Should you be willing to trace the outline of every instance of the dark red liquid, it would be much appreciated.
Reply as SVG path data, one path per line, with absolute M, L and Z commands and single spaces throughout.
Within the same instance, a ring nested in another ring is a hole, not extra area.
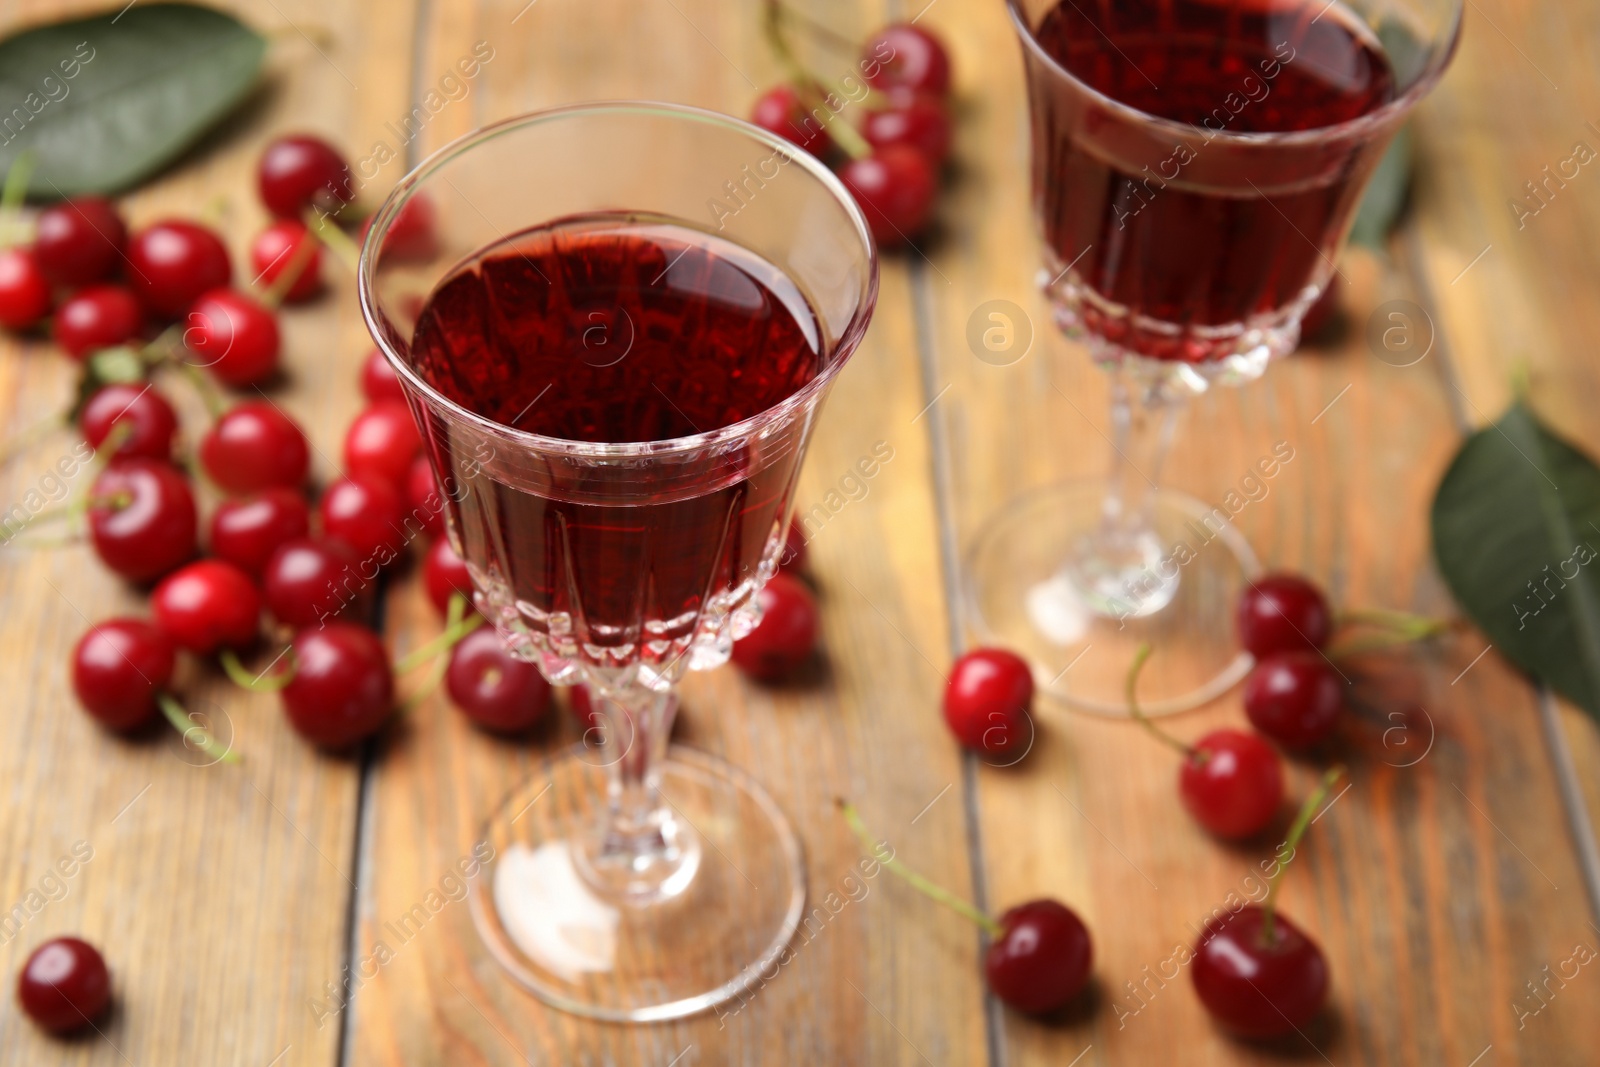
M 1377 41 L 1336 3 L 1269 4 L 1256 0 L 1065 0 L 1047 13 L 1034 33 L 1042 49 L 1081 82 L 1138 112 L 1185 125 L 1178 130 L 1112 109 L 1030 53 L 1028 67 L 1033 118 L 1035 193 L 1047 241 L 1058 264 L 1092 292 L 1082 318 L 1089 329 L 1155 358 L 1202 360 L 1225 354 L 1233 342 L 1210 328 L 1266 321 L 1325 279 L 1369 175 L 1393 129 L 1335 132 L 1297 144 L 1240 144 L 1216 135 L 1306 131 L 1338 125 L 1377 109 L 1395 97 L 1395 77 Z
M 525 233 L 481 253 L 439 285 L 420 314 L 413 341 L 413 365 L 430 384 L 458 404 L 504 425 L 550 437 L 601 443 L 660 441 L 713 431 L 762 413 L 809 383 L 823 369 L 825 353 L 817 320 L 801 294 L 776 268 L 732 243 L 672 224 L 618 216 L 583 219 Z M 503 445 L 515 455 L 465 456 L 458 436 L 428 413 L 436 467 L 456 481 L 452 511 L 467 564 L 486 576 L 505 605 L 555 654 L 613 666 L 678 658 L 706 612 L 716 615 L 747 599 L 786 511 L 803 445 L 804 418 L 762 440 L 690 451 L 665 460 L 550 460 L 537 450 Z

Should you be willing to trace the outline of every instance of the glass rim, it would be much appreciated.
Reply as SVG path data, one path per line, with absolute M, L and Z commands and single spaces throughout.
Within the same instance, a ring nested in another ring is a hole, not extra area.
M 1027 48 L 1048 66 L 1057 77 L 1072 83 L 1102 106 L 1115 113 L 1185 135 L 1199 132 L 1208 136 L 1207 143 L 1217 141 L 1242 146 L 1296 145 L 1360 134 L 1384 124 L 1391 118 L 1409 111 L 1439 80 L 1458 46 L 1463 23 L 1465 0 L 1449 0 L 1452 11 L 1451 23 L 1441 38 L 1448 38 L 1444 46 L 1436 50 L 1429 63 L 1405 92 L 1376 109 L 1340 123 L 1293 131 L 1241 132 L 1212 129 L 1158 116 L 1119 101 L 1090 86 L 1065 68 L 1040 44 L 1021 7 L 1022 0 L 1005 0 L 1016 30 Z
M 360 251 L 357 269 L 357 292 L 363 319 L 374 341 L 405 384 L 452 416 L 492 434 L 513 440 L 536 452 L 583 458 L 640 457 L 694 451 L 747 436 L 815 403 L 850 357 L 864 334 L 875 302 L 879 281 L 878 249 L 857 200 L 825 164 L 786 139 L 728 114 L 689 105 L 641 100 L 615 100 L 564 105 L 516 115 L 479 128 L 452 140 L 427 156 L 395 185 L 373 217 Z M 783 154 L 788 162 L 798 163 L 842 205 L 860 240 L 866 261 L 866 276 L 857 307 L 832 347 L 845 355 L 824 367 L 813 379 L 781 401 L 741 421 L 695 435 L 638 442 L 587 442 L 538 434 L 512 427 L 481 415 L 447 397 L 427 382 L 394 350 L 378 326 L 381 317 L 374 281 L 378 249 L 400 210 L 431 175 L 448 162 L 482 144 L 532 125 L 596 114 L 639 114 L 676 118 L 724 128 Z

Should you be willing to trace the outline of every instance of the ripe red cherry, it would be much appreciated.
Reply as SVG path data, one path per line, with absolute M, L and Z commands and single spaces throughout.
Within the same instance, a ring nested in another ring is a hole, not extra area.
M 1030 716 L 1035 687 L 1031 671 L 1026 661 L 1005 649 L 981 648 L 965 653 L 953 665 L 945 691 L 943 709 L 946 723 L 962 745 L 975 751 L 999 754 L 1029 743 L 1034 735 Z
M 1224 728 L 1205 735 L 1193 747 L 1193 753 L 1180 764 L 1179 793 L 1186 810 L 1209 832 L 1226 839 L 1245 839 L 1264 829 L 1276 815 L 1282 803 L 1284 792 L 1282 770 L 1277 754 L 1256 734 Z
M 88 519 L 91 541 L 96 554 L 110 570 L 131 581 L 142 582 L 157 578 L 194 556 L 197 538 L 197 511 L 190 487 L 182 472 L 163 461 L 133 456 L 103 471 L 92 485 Z
M 784 546 L 778 561 L 778 569 L 780 573 L 793 574 L 801 572 L 805 569 L 807 560 L 807 540 L 801 524 L 796 520 L 790 523 L 786 533 Z
M 1238 634 L 1241 645 L 1258 659 L 1280 651 L 1321 648 L 1332 632 L 1332 615 L 1325 597 L 1315 585 L 1301 576 L 1285 573 L 1274 573 L 1256 580 L 1241 593 L 1236 616 Z
M 41 269 L 52 284 L 65 287 L 82 287 L 109 277 L 120 266 L 127 235 L 125 224 L 113 205 L 102 197 L 83 196 L 46 207 L 39 213 L 36 224 L 35 250 Z
M 444 514 L 445 504 L 428 457 L 420 453 L 413 461 L 405 479 L 405 496 L 412 515 L 421 525 L 425 534 L 432 538 L 437 538 L 443 533 L 445 526 Z
M 69 298 L 57 308 L 53 321 L 53 331 L 56 342 L 73 358 L 81 358 L 91 351 L 124 343 L 137 336 L 142 324 L 142 310 L 130 290 L 118 285 L 95 285 L 80 291 Z
M 932 34 L 912 24 L 903 23 L 886 26 L 864 44 L 861 56 L 865 71 L 870 71 L 867 81 L 873 88 L 884 91 L 902 87 L 918 92 L 942 95 L 948 92 L 950 85 L 950 63 L 948 54 L 942 42 Z
M 119 457 L 139 456 L 161 460 L 169 460 L 178 426 L 177 414 L 165 397 L 151 385 L 115 383 L 99 388 L 89 399 L 79 416 L 80 427 L 89 445 L 98 450 L 117 425 L 126 425 L 125 435 L 114 454 Z
M 364 591 L 367 581 L 359 572 L 355 554 L 340 541 L 297 538 L 279 546 L 263 569 L 262 582 L 266 607 L 279 622 L 296 629 L 317 625 L 337 616 Z
M 350 623 L 332 621 L 323 628 L 301 630 L 291 641 L 296 670 L 292 680 L 281 692 L 284 709 L 292 726 L 305 738 L 326 748 L 342 748 L 375 734 L 389 716 L 393 705 L 393 674 L 385 647 L 369 629 Z
M 231 563 L 208 559 L 192 563 L 168 576 L 156 588 L 152 596 L 152 607 L 155 623 L 182 648 L 199 655 L 206 655 L 223 648 L 244 648 L 254 642 L 258 633 L 261 605 L 260 596 L 248 575 Z
M 291 304 L 314 297 L 321 287 L 322 248 L 307 227 L 297 219 L 281 219 L 272 223 L 256 237 L 251 246 L 250 254 L 257 285 L 270 290 L 291 266 L 298 271 L 282 298 Z
M 218 235 L 203 225 L 183 220 L 166 220 L 152 225 L 133 235 L 128 244 L 128 284 L 148 312 L 162 318 L 175 319 L 183 315 L 203 293 L 226 286 L 231 279 L 231 266 L 226 248 Z
M 951 124 L 948 111 L 940 100 L 924 95 L 913 95 L 903 103 L 886 109 L 869 111 L 863 116 L 861 132 L 868 143 L 879 149 L 892 145 L 903 145 L 916 149 L 937 167 L 948 157 L 951 139 Z
M 286 542 L 306 536 L 309 528 L 309 505 L 297 491 L 280 487 L 265 489 L 253 497 L 223 501 L 211 515 L 209 546 L 211 554 L 238 567 L 252 576 L 259 576 L 275 552 Z
M 823 157 L 833 150 L 833 142 L 824 124 L 808 111 L 795 88 L 789 85 L 779 85 L 769 90 L 758 99 L 752 109 L 750 120 L 753 124 L 784 138 L 815 156 Z M 832 114 L 826 107 L 819 107 L 824 117 Z
M 543 718 L 550 700 L 550 687 L 535 665 L 512 657 L 497 633 L 491 627 L 482 627 L 467 635 L 452 651 L 446 675 L 446 685 L 452 701 L 477 725 L 493 732 L 512 733 L 527 730 Z
M 32 251 L 26 248 L 14 247 L 0 250 L 0 325 L 13 330 L 30 329 L 50 311 L 51 295 L 49 286 Z
M 860 203 L 874 237 L 885 246 L 897 245 L 915 237 L 925 227 L 932 215 L 937 187 L 933 167 L 923 153 L 904 145 L 889 145 L 866 158 L 850 160 L 838 174 Z
M 361 388 L 365 397 L 372 402 L 383 400 L 404 401 L 405 395 L 398 376 L 390 362 L 381 350 L 373 349 L 363 362 L 361 374 Z
M 732 658 L 737 666 L 753 677 L 763 680 L 775 680 L 790 672 L 810 657 L 817 641 L 818 612 L 815 600 L 805 585 L 796 579 L 781 574 L 774 576 L 758 594 L 762 615 L 761 621 L 746 637 L 734 643 Z
M 258 189 L 262 202 L 272 214 L 281 218 L 298 218 L 309 208 L 318 207 L 328 212 L 335 212 L 355 196 L 349 166 L 338 151 L 322 139 L 308 135 L 287 135 L 272 141 L 264 151 L 258 166 Z
M 348 428 L 344 443 L 344 461 L 347 472 L 353 476 L 364 477 L 398 486 L 403 484 L 421 447 L 421 439 L 409 409 L 405 404 L 393 401 L 377 401 L 357 415 Z
M 1293 651 L 1274 654 L 1260 661 L 1246 681 L 1243 698 L 1247 716 L 1254 727 L 1269 738 L 1289 749 L 1302 749 L 1314 746 L 1329 736 L 1337 725 L 1343 701 L 1344 682 L 1331 665 L 1319 652 Z
M 272 402 L 264 400 L 238 402 L 205 433 L 199 452 L 201 463 L 208 477 L 222 489 L 235 493 L 250 493 L 274 486 L 295 487 L 305 480 L 310 460 L 309 444 L 299 425 Z
M 404 509 L 398 493 L 389 483 L 361 477 L 345 477 L 329 486 L 320 501 L 319 508 L 324 534 L 341 541 L 354 551 L 358 559 L 382 566 L 392 561 L 404 544 Z
M 130 730 L 148 721 L 157 713 L 156 695 L 167 687 L 175 666 L 176 647 L 164 633 L 144 620 L 129 618 L 113 618 L 91 626 L 75 646 L 72 662 L 72 683 L 77 698 L 90 715 L 113 730 Z
M 452 593 L 461 592 L 471 606 L 473 598 L 473 586 L 465 563 L 455 551 L 447 538 L 439 538 L 430 547 L 424 560 L 424 582 L 428 597 L 442 616 L 447 613 L 449 600 Z
M 985 972 L 990 987 L 1000 998 L 1017 1009 L 1032 1013 L 1043 1013 L 1059 1009 L 1078 995 L 1089 981 L 1092 961 L 1092 944 L 1088 930 L 1076 913 L 1055 900 L 1043 899 L 1023 903 L 1006 911 L 999 919 L 1003 932 L 988 948 L 985 955 Z
M 237 389 L 266 380 L 277 370 L 281 341 L 276 315 L 273 311 L 242 293 L 226 288 L 209 291 L 200 297 L 189 313 L 183 339 L 191 354 L 190 363 L 206 368 L 220 381 Z
M 1271 941 L 1264 936 L 1265 909 L 1251 904 L 1222 917 L 1213 917 L 1205 926 L 1190 967 L 1197 995 L 1208 1012 L 1227 1028 L 1244 1037 L 1265 1038 L 1286 1035 L 1306 1026 L 1317 1015 L 1327 998 L 1329 980 L 1327 964 L 1318 944 L 1280 913 L 1275 913 Z
M 18 978 L 18 999 L 24 1011 L 42 1028 L 53 1033 L 65 1034 L 89 1025 L 106 1011 L 111 997 L 110 975 L 103 957 L 93 946 L 76 937 L 59 937 L 41 944 L 28 958 Z

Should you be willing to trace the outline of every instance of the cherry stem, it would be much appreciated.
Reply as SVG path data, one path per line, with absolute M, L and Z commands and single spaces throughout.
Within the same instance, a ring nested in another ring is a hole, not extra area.
M 933 882 L 892 856 L 883 856 L 854 806 L 841 797 L 835 800 L 846 821 L 866 851 L 884 867 L 931 899 L 946 906 L 974 922 L 994 938 L 1003 937 L 1004 929 L 1000 923 L 965 900 Z
M 824 83 L 809 71 L 792 48 L 785 33 L 783 25 L 787 12 L 780 0 L 767 0 L 764 23 L 765 34 L 780 63 L 784 68 L 810 118 L 814 118 L 818 104 L 831 118 L 823 124 L 840 148 L 854 159 L 866 158 L 872 154 L 872 147 L 847 121 L 834 123 L 830 119 L 838 116 L 827 104 Z
M 17 242 L 21 231 L 20 209 L 25 199 L 37 159 L 36 151 L 29 149 L 19 154 L 12 163 L 6 174 L 3 188 L 0 192 L 0 248 L 8 248 Z
M 403 702 L 397 710 L 402 715 L 410 713 L 432 696 L 442 682 L 448 669 L 449 660 L 441 654 L 436 656 L 428 676 L 420 687 Z M 458 591 L 452 593 L 448 601 L 445 634 L 449 634 L 461 626 L 467 610 L 467 599 Z M 470 628 L 461 634 L 461 638 L 471 632 Z
M 484 624 L 485 620 L 481 615 L 475 614 L 471 618 L 459 619 L 447 625 L 444 631 L 435 638 L 413 650 L 399 661 L 395 667 L 396 674 L 405 674 L 447 651 L 469 634 Z M 451 601 L 462 594 L 454 593 Z
M 310 241 L 302 241 L 297 246 L 279 275 L 262 294 L 260 301 L 265 307 L 275 310 L 280 307 L 288 293 L 299 280 L 311 263 L 318 245 Z
M 308 227 L 320 242 L 353 273 L 357 272 L 360 256 L 360 248 L 351 238 L 336 226 L 329 222 L 323 214 L 315 210 L 308 210 L 304 218 Z
M 1278 864 L 1277 869 L 1269 879 L 1267 892 L 1262 903 L 1263 917 L 1261 936 L 1263 943 L 1269 945 L 1276 941 L 1275 918 L 1275 900 L 1279 884 L 1287 867 L 1294 857 L 1299 844 L 1334 784 L 1347 773 L 1342 764 L 1327 771 L 1316 788 L 1303 804 L 1290 828 L 1280 851 L 1287 852 L 1287 858 Z
M 1451 620 L 1439 619 L 1386 609 L 1362 609 L 1345 612 L 1337 619 L 1341 625 L 1370 627 L 1378 632 L 1334 643 L 1325 654 L 1330 658 L 1346 658 L 1371 651 L 1411 644 L 1432 638 L 1448 631 L 1453 624 Z
M 1187 759 L 1203 761 L 1205 755 L 1159 728 L 1139 707 L 1136 696 L 1137 679 L 1152 650 L 1148 643 L 1140 643 L 1126 678 L 1125 691 L 1129 715 L 1158 740 L 1174 748 Z
M 280 691 L 293 682 L 296 672 L 296 663 L 291 645 L 286 647 L 263 672 L 253 675 L 243 664 L 233 649 L 223 649 L 219 655 L 220 664 L 229 679 L 242 688 L 254 692 L 270 693 Z M 287 665 L 275 673 L 267 673 L 279 660 L 287 658 Z
M 165 717 L 179 732 L 187 743 L 191 741 L 207 754 L 222 762 L 237 763 L 242 759 L 238 753 L 217 743 L 204 728 L 197 723 L 176 699 L 167 694 L 157 694 L 157 702 Z

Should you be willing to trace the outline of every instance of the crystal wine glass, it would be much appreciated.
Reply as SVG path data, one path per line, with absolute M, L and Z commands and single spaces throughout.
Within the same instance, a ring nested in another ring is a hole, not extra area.
M 491 953 L 517 981 L 552 1005 L 595 1018 L 644 1023 L 704 1011 L 770 978 L 802 914 L 805 878 L 800 840 L 756 779 L 715 758 L 667 743 L 683 673 L 717 667 L 758 620 L 756 594 L 777 568 L 802 457 L 821 401 L 864 333 L 877 293 L 876 253 L 860 210 L 837 179 L 813 158 L 746 122 L 694 108 L 650 103 L 607 103 L 547 110 L 483 129 L 442 148 L 402 181 L 376 217 L 361 256 L 359 290 L 369 328 L 398 372 L 446 498 L 447 535 L 468 566 L 478 607 L 518 657 L 534 662 L 553 684 L 582 686 L 599 721 L 586 745 L 543 757 L 541 771 L 511 792 L 483 830 L 494 856 L 472 887 L 471 914 Z M 417 240 L 418 220 L 432 219 L 433 241 Z
M 1112 5 L 1066 0 L 1008 0 L 1022 46 L 1031 120 L 1033 203 L 1045 246 L 1041 283 L 1058 325 L 1112 375 L 1111 477 L 1054 486 L 1010 504 L 984 526 L 968 551 L 964 604 L 981 641 L 1009 646 L 1030 658 L 1042 689 L 1082 710 L 1123 715 L 1122 674 L 1140 642 L 1178 650 L 1140 683 L 1148 711 L 1166 713 L 1205 703 L 1238 682 L 1252 662 L 1238 650 L 1230 613 L 1240 590 L 1261 568 L 1224 508 L 1157 486 L 1183 401 L 1216 385 L 1251 381 L 1298 343 L 1300 320 L 1326 287 L 1368 181 L 1395 132 L 1442 74 L 1458 41 L 1462 0 L 1129 0 Z M 1242 476 L 1271 477 L 1281 457 L 1266 456 Z

